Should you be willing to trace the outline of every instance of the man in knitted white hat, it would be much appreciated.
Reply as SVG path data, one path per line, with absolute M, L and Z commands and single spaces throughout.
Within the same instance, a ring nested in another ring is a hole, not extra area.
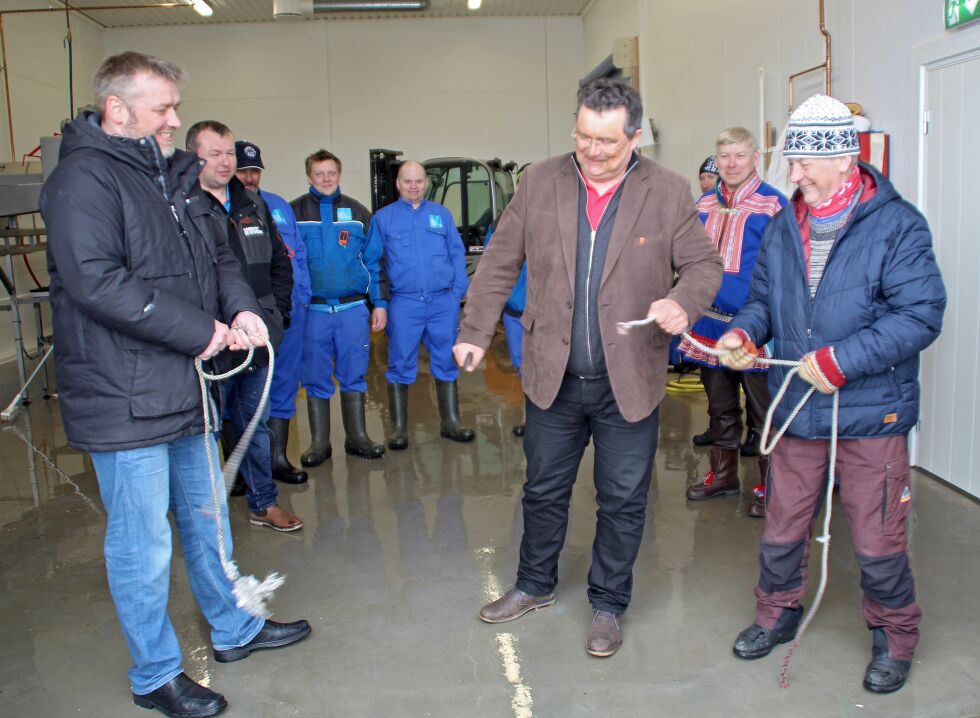
M 755 621 L 735 641 L 733 652 L 742 659 L 760 658 L 796 636 L 808 575 L 807 565 L 814 523 L 826 485 L 833 424 L 833 392 L 839 392 L 836 469 L 842 507 L 848 521 L 861 577 L 864 619 L 872 634 L 872 658 L 864 674 L 864 688 L 877 693 L 892 692 L 904 686 L 918 639 L 921 612 L 916 602 L 907 541 L 907 518 L 912 501 L 907 438 L 919 415 L 918 355 L 939 335 L 946 298 L 926 221 L 874 167 L 858 162 L 859 145 L 850 111 L 831 96 L 814 95 L 791 115 L 785 146 L 792 181 L 799 186 L 789 205 L 773 219 L 761 248 L 746 305 L 732 321 L 733 329 L 719 339 L 718 347 L 730 350 L 721 362 L 734 370 L 751 367 L 757 347 L 773 339 L 775 359 L 802 360 L 802 367 L 775 412 L 774 425 L 779 427 L 811 386 L 816 389 L 773 450 L 762 545 Z M 769 372 L 769 387 L 775 395 L 789 369 L 775 366 Z

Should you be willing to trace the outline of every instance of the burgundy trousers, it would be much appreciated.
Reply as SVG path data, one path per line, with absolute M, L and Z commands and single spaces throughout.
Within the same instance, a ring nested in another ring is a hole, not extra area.
M 906 435 L 896 437 L 839 440 L 835 471 L 840 481 L 840 503 L 851 530 L 854 552 L 860 568 L 864 618 L 869 628 L 882 628 L 887 638 L 889 657 L 910 660 L 918 640 L 921 611 L 916 603 L 907 539 L 907 518 L 911 504 L 910 473 Z M 766 516 L 760 551 L 760 580 L 756 589 L 757 605 L 756 623 L 771 630 L 784 608 L 797 608 L 807 588 L 809 555 L 815 520 L 822 507 L 828 471 L 830 441 L 782 437 L 772 455 L 770 479 L 766 496 Z

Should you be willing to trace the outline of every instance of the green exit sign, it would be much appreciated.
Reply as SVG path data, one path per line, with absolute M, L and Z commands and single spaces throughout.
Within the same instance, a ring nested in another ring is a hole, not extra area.
M 945 27 L 948 29 L 960 26 L 973 21 L 980 19 L 980 0 L 945 0 Z

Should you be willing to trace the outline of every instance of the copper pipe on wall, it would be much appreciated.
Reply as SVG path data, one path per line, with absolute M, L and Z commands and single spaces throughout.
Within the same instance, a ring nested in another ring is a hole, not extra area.
M 820 69 L 824 69 L 825 73 L 825 94 L 831 96 L 831 76 L 832 66 L 831 43 L 831 37 L 825 26 L 825 0 L 819 0 L 819 30 L 824 37 L 825 49 L 825 59 L 823 63 L 797 73 L 790 75 L 788 82 L 788 112 L 792 113 L 794 106 L 794 100 L 793 83 L 795 79 Z
M 189 8 L 190 6 L 182 2 L 162 2 L 149 5 L 109 5 L 80 8 L 69 7 L 66 3 L 64 8 L 53 7 L 33 9 L 5 10 L 0 12 L 0 54 L 2 54 L 2 65 L 0 69 L 4 76 L 4 84 L 7 108 L 6 108 L 11 156 L 11 161 L 16 161 L 17 157 L 14 140 L 14 134 L 12 124 L 12 104 L 10 91 L 8 67 L 6 54 L 3 16 L 11 14 L 47 13 L 64 11 L 67 15 L 69 11 L 86 13 L 87 12 L 102 10 L 149 9 L 162 8 Z

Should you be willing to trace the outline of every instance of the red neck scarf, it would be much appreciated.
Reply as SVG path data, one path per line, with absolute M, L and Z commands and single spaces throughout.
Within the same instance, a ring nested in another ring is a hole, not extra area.
M 862 184 L 859 168 L 856 163 L 849 176 L 832 196 L 815 206 L 808 207 L 810 213 L 816 217 L 821 218 L 831 217 L 845 210 L 850 204 L 855 194 L 860 191 Z

